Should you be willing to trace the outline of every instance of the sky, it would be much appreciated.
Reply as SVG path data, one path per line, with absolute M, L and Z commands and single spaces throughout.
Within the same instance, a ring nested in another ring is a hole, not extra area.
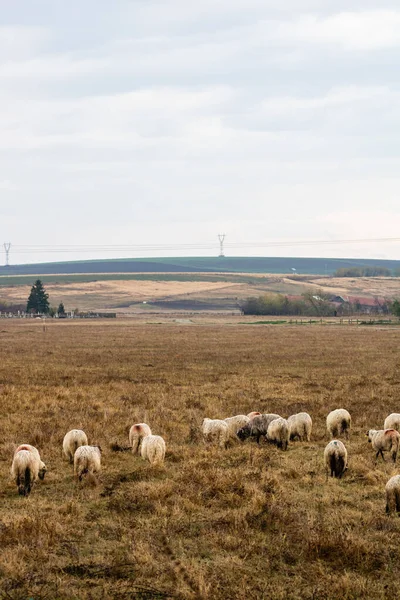
M 218 234 L 225 233 L 225 255 L 358 257 L 400 259 L 400 79 L 400 6 L 398 1 L 342 0 L 208 0 L 113 0 L 0 0 L 0 265 L 5 263 L 4 243 L 11 243 L 10 264 L 98 258 L 155 256 L 218 255 Z

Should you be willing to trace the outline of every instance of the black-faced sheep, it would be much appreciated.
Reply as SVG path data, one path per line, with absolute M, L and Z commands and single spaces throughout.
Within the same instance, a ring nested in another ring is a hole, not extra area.
M 224 419 L 228 426 L 229 432 L 231 439 L 238 440 L 237 433 L 239 429 L 240 429 L 250 421 L 249 417 L 245 415 L 235 415 L 237 416 L 229 417 Z
M 304 412 L 289 416 L 287 420 L 289 425 L 290 439 L 291 441 L 297 438 L 301 441 L 310 441 L 311 434 L 312 428 L 312 419 L 308 413 Z
M 383 452 L 390 452 L 394 464 L 396 461 L 400 443 L 400 433 L 393 429 L 386 429 L 384 430 L 369 430 L 366 435 L 368 436 L 368 441 L 371 442 L 372 446 L 376 453 L 376 462 L 380 453 L 383 460 L 385 460 Z
M 268 442 L 275 444 L 279 448 L 286 451 L 289 443 L 289 425 L 286 419 L 280 417 L 271 421 L 268 426 L 266 439 L 267 438 Z
M 20 495 L 27 496 L 31 492 L 31 488 L 38 478 L 43 480 L 46 472 L 46 467 L 40 457 L 38 450 L 34 447 L 28 444 L 20 445 L 15 452 L 11 468 L 11 474 L 18 488 L 18 492 Z
M 144 437 L 152 434 L 150 427 L 145 423 L 134 424 L 130 429 L 129 434 L 129 442 L 132 448 L 132 454 L 138 454 L 140 449 L 141 444 Z
M 74 456 L 74 476 L 81 481 L 84 475 L 88 475 L 97 476 L 101 469 L 101 449 L 97 446 L 83 445 L 76 449 Z
M 226 448 L 230 438 L 230 434 L 228 425 L 225 420 L 211 419 L 206 418 L 203 420 L 202 427 L 203 439 L 205 444 L 213 443 L 217 443 L 221 448 Z
M 391 413 L 385 420 L 384 425 L 384 429 L 394 429 L 400 432 L 400 414 L 398 413 Z
M 329 473 L 331 477 L 341 478 L 347 468 L 348 458 L 346 447 L 344 445 L 340 440 L 333 440 L 328 443 L 324 451 L 324 458 L 325 464 L 327 468 L 327 478 Z
M 386 493 L 386 513 L 391 514 L 389 513 L 395 512 L 400 513 L 400 475 L 395 475 L 389 479 L 385 487 Z
M 69 461 L 72 465 L 74 459 L 74 455 L 77 448 L 84 445 L 88 445 L 88 440 L 86 435 L 84 431 L 76 429 L 73 429 L 67 433 L 64 437 L 63 442 L 63 451 L 64 455 Z
M 243 427 L 237 432 L 237 435 L 242 442 L 249 437 L 255 437 L 258 444 L 262 435 L 263 436 L 266 437 L 269 424 L 275 419 L 280 418 L 280 415 L 274 414 L 263 414 L 254 417 Z
M 144 460 L 148 460 L 152 466 L 158 465 L 163 463 L 165 457 L 166 447 L 164 439 L 160 436 L 156 435 L 147 435 L 142 439 L 141 446 L 141 456 Z
M 339 435 L 343 435 L 349 440 L 349 432 L 351 425 L 351 417 L 348 411 L 344 409 L 336 409 L 329 413 L 326 421 L 328 433 L 332 439 L 341 436 Z

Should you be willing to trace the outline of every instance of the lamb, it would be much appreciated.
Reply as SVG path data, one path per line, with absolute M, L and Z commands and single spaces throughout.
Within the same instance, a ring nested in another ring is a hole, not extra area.
M 280 417 L 271 421 L 268 427 L 267 432 L 267 440 L 271 443 L 275 444 L 279 448 L 283 450 L 287 450 L 288 445 L 289 441 L 289 425 L 287 420 Z
M 336 409 L 329 413 L 326 420 L 327 428 L 328 433 L 332 439 L 337 437 L 343 434 L 349 440 L 349 432 L 351 425 L 351 417 L 348 411 L 344 409 Z
M 84 445 L 88 445 L 88 440 L 86 435 L 84 431 L 76 429 L 73 429 L 67 433 L 64 437 L 63 442 L 63 451 L 64 455 L 69 461 L 72 464 L 74 460 L 74 455 L 77 448 Z
M 386 493 L 386 513 L 389 514 L 393 512 L 397 512 L 400 513 L 400 475 L 395 475 L 389 479 L 385 487 Z
M 296 437 L 301 441 L 310 441 L 312 426 L 312 419 L 308 413 L 303 412 L 291 416 L 287 419 L 289 426 L 290 440 L 294 440 Z
M 141 448 L 141 456 L 144 460 L 148 460 L 152 466 L 158 465 L 163 463 L 165 457 L 166 447 L 164 439 L 160 436 L 151 434 L 146 436 L 142 439 Z
M 132 454 L 138 454 L 140 449 L 141 444 L 144 437 L 152 434 L 150 427 L 145 423 L 139 423 L 134 425 L 130 428 L 129 435 L 129 442 L 132 447 Z
M 38 450 L 34 447 L 28 444 L 20 445 L 15 452 L 11 468 L 11 474 L 18 488 L 19 495 L 28 496 L 34 483 L 39 479 L 43 480 L 46 472 L 46 466 L 40 458 Z
M 242 442 L 249 437 L 255 437 L 258 444 L 261 436 L 267 436 L 267 430 L 270 423 L 275 419 L 280 418 L 280 415 L 274 414 L 264 414 L 256 416 L 248 423 L 237 432 L 237 435 Z
M 229 417 L 224 419 L 228 426 L 229 432 L 231 439 L 237 439 L 237 433 L 239 429 L 240 429 L 250 421 L 249 417 L 245 415 L 236 415 L 238 416 Z
M 385 420 L 384 425 L 384 429 L 394 429 L 400 432 L 400 414 L 398 413 L 391 413 Z
M 253 412 L 248 413 L 247 417 L 250 419 L 252 419 L 256 416 L 261 416 L 259 415 L 263 414 L 257 411 L 253 411 Z
M 202 430 L 204 443 L 211 443 L 216 442 L 221 448 L 226 448 L 230 437 L 230 433 L 228 425 L 226 421 L 222 420 L 205 418 L 202 424 Z
M 327 479 L 330 471 L 330 477 L 341 478 L 348 467 L 348 459 L 347 450 L 344 444 L 339 440 L 333 440 L 328 443 L 324 451 L 324 458 L 325 464 L 327 468 Z
M 74 457 L 74 476 L 81 481 L 84 475 L 91 474 L 89 475 L 96 476 L 101 470 L 101 448 L 98 446 L 81 445 L 75 452 Z
M 372 447 L 376 452 L 376 462 L 380 453 L 383 460 L 385 460 L 383 452 L 386 451 L 391 452 L 392 460 L 394 464 L 396 461 L 400 443 L 400 433 L 393 429 L 387 429 L 383 430 L 369 430 L 366 435 L 368 436 L 368 441 L 372 443 Z

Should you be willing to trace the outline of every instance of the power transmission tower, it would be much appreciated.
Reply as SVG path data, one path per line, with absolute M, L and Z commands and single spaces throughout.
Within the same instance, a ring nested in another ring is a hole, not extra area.
M 7 268 L 9 265 L 9 256 L 11 245 L 11 243 L 3 243 L 4 247 L 6 256 L 6 260 L 5 265 Z
M 219 257 L 223 257 L 225 256 L 224 251 L 224 244 L 225 234 L 218 234 L 218 237 L 220 245 L 220 250 Z

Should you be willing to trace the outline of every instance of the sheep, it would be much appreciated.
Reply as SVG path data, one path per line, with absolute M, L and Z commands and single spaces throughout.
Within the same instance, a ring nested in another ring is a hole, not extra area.
M 158 465 L 163 463 L 165 457 L 166 447 L 164 439 L 160 436 L 151 434 L 146 436 L 142 439 L 141 448 L 141 456 L 144 460 L 148 460 L 152 466 Z
M 336 409 L 329 413 L 326 420 L 327 428 L 328 433 L 332 439 L 337 437 L 343 434 L 349 440 L 349 432 L 351 425 L 351 417 L 348 411 L 344 409 Z
M 27 444 L 23 444 L 15 451 L 11 468 L 11 474 L 18 488 L 19 495 L 28 496 L 34 483 L 39 479 L 43 480 L 46 472 L 46 466 L 40 458 L 38 450 L 34 447 Z
M 367 432 L 368 440 L 372 445 L 373 448 L 376 452 L 376 462 L 380 453 L 383 460 L 385 460 L 383 452 L 386 451 L 391 452 L 392 460 L 394 464 L 396 461 L 400 443 L 400 433 L 393 429 L 387 429 L 383 430 L 370 430 Z
M 209 443 L 216 442 L 221 448 L 226 448 L 230 437 L 229 427 L 226 421 L 222 420 L 205 418 L 202 424 L 202 430 L 204 443 Z
M 95 477 L 101 470 L 101 448 L 98 446 L 81 445 L 74 453 L 74 475 L 80 482 L 85 474 L 89 474 Z
M 76 429 L 73 429 L 67 433 L 64 437 L 63 442 L 63 454 L 69 461 L 72 464 L 74 460 L 74 455 L 77 448 L 84 445 L 88 445 L 88 440 L 86 435 L 84 431 Z
M 400 475 L 395 475 L 389 479 L 385 487 L 386 493 L 386 513 L 389 514 L 393 512 L 397 512 L 400 513 Z
M 327 468 L 327 479 L 330 472 L 331 477 L 341 478 L 348 467 L 348 459 L 347 450 L 344 444 L 339 440 L 333 440 L 326 445 L 324 452 L 324 458 L 325 464 Z
M 237 435 L 242 442 L 249 437 L 255 437 L 258 444 L 261 436 L 267 436 L 267 430 L 270 423 L 275 419 L 280 418 L 280 415 L 274 414 L 264 414 L 253 417 L 254 418 L 237 432 Z
M 400 414 L 398 413 L 391 413 L 385 420 L 384 425 L 384 429 L 394 429 L 400 432 Z
M 267 433 L 266 437 L 269 442 L 275 444 L 279 448 L 283 450 L 287 450 L 288 445 L 289 441 L 289 425 L 287 420 L 280 417 L 271 421 L 268 426 Z
M 308 413 L 303 412 L 291 416 L 287 419 L 289 426 L 290 440 L 294 440 L 297 436 L 300 441 L 310 441 L 312 426 L 312 419 Z
M 256 416 L 261 416 L 259 415 L 263 414 L 257 411 L 253 411 L 253 412 L 248 413 L 247 417 L 250 419 L 252 419 Z
M 224 419 L 228 426 L 229 432 L 231 439 L 237 439 L 237 433 L 239 429 L 240 429 L 250 421 L 249 417 L 245 415 L 236 415 L 238 416 L 229 417 Z
M 141 444 L 144 437 L 152 434 L 150 427 L 145 423 L 139 423 L 134 425 L 130 428 L 129 435 L 129 442 L 132 448 L 132 454 L 138 454 L 140 449 Z

